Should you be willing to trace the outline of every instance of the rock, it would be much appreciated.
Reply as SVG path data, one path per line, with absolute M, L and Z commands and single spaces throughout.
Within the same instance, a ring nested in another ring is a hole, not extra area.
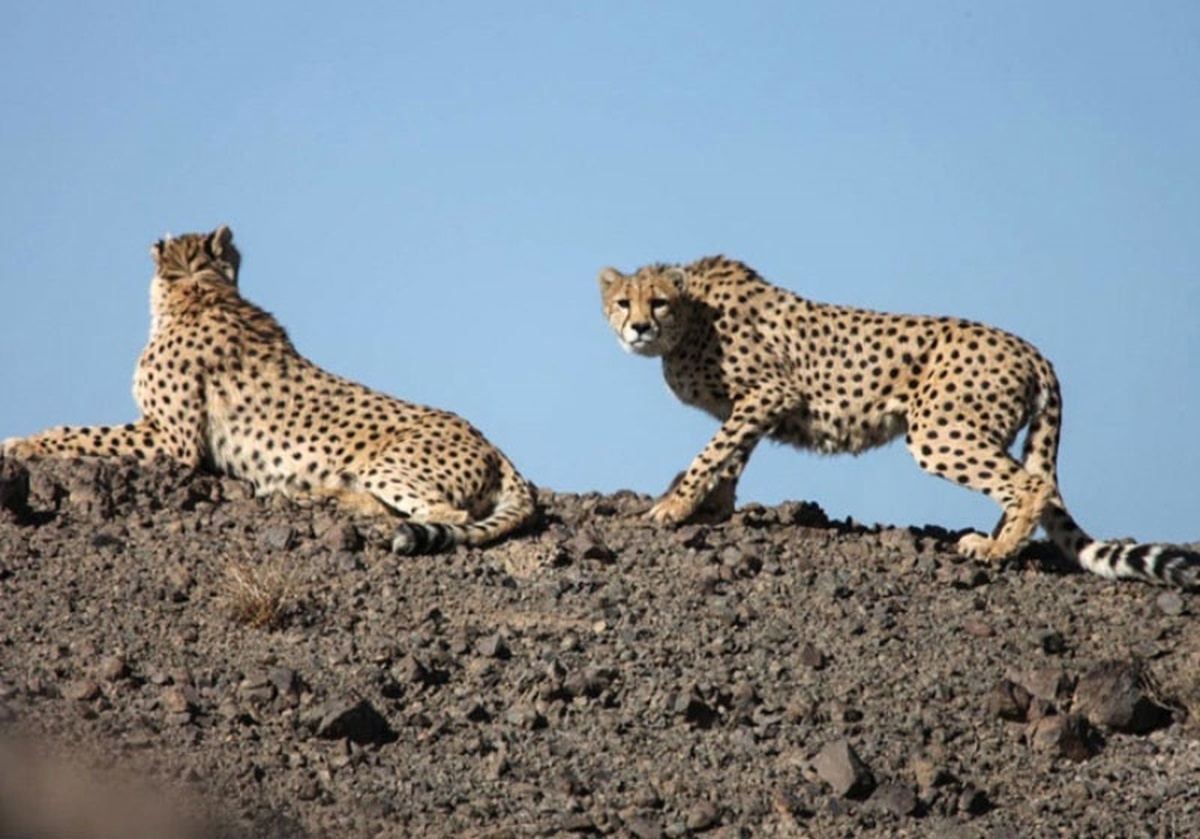
M 330 527 L 322 536 L 321 542 L 327 546 L 335 553 L 356 553 L 362 550 L 365 543 L 361 533 L 353 523 L 347 522 L 340 522 Z
M 576 557 L 580 559 L 589 559 L 605 563 L 612 562 L 616 557 L 615 552 L 608 547 L 595 531 L 589 529 L 585 529 L 578 532 L 568 543 L 568 550 Z
M 917 812 L 919 801 L 917 795 L 911 787 L 901 784 L 885 784 L 874 791 L 870 798 L 871 805 L 886 812 L 899 816 L 911 816 Z
M 563 679 L 563 689 L 572 697 L 581 697 L 593 698 L 597 697 L 616 680 L 618 674 L 615 670 L 607 668 L 587 668 L 583 670 L 573 671 Z
M 587 835 L 594 835 L 597 831 L 597 827 L 592 817 L 586 813 L 568 813 L 560 818 L 555 827 L 556 831 L 564 833 L 575 833 Z
M 244 699 L 254 705 L 263 705 L 274 699 L 276 695 L 276 689 L 267 672 L 260 670 L 253 670 L 245 674 L 238 686 L 238 693 Z
M 101 692 L 100 687 L 93 681 L 85 679 L 71 682 L 62 689 L 62 695 L 66 698 L 75 701 L 84 702 L 88 702 L 93 700 L 100 696 Z
M 673 534 L 674 541 L 686 548 L 700 550 L 708 547 L 709 528 L 702 525 L 689 524 L 681 527 Z
M 166 594 L 170 601 L 176 603 L 183 603 L 189 599 L 191 590 L 195 584 L 195 580 L 190 570 L 183 565 L 176 565 L 168 569 L 166 573 Z
M 286 704 L 293 705 L 298 702 L 303 686 L 303 682 L 294 669 L 283 667 L 273 667 L 268 670 L 267 675 L 269 681 Z
M 958 811 L 969 816 L 979 816 L 991 809 L 992 805 L 985 792 L 967 784 L 958 797 Z
M 0 454 L 0 509 L 5 509 L 19 513 L 27 508 L 30 492 L 30 476 L 26 467 L 10 457 L 4 457 Z
M 1025 721 L 1030 703 L 1030 694 L 1023 687 L 1008 680 L 1003 680 L 989 693 L 985 703 L 985 709 L 988 716 L 995 717 L 1011 721 Z
M 693 805 L 687 813 L 685 819 L 685 825 L 688 830 L 699 832 L 709 830 L 720 822 L 720 811 L 712 801 L 702 800 Z
M 974 637 L 984 638 L 991 637 L 996 633 L 991 625 L 980 619 L 975 617 L 969 617 L 963 621 L 963 630 Z
M 800 660 L 802 664 L 814 670 L 821 670 L 826 664 L 826 658 L 824 654 L 810 643 L 806 643 L 800 653 Z
M 953 587 L 961 589 L 971 589 L 988 585 L 991 580 L 989 572 L 983 568 L 971 565 L 966 565 L 959 568 L 952 581 Z
M 637 839 L 661 839 L 664 835 L 664 830 L 660 819 L 644 815 L 634 815 L 625 822 L 625 827 L 630 836 L 637 837 Z
M 115 655 L 106 657 L 101 661 L 97 668 L 97 673 L 100 678 L 107 682 L 112 682 L 129 677 L 130 671 L 126 660 L 123 656 Z
M 943 768 L 933 761 L 925 757 L 919 757 L 912 762 L 912 771 L 919 787 L 923 791 L 927 791 L 945 784 L 952 780 L 952 776 Z
M 267 528 L 260 534 L 259 541 L 262 546 L 281 551 L 291 549 L 297 542 L 297 533 L 295 528 L 289 525 L 278 525 Z
M 507 659 L 511 657 L 511 652 L 503 635 L 499 632 L 494 632 L 476 641 L 475 650 L 477 654 L 486 658 Z
M 381 744 L 393 740 L 395 736 L 384 717 L 365 699 L 341 701 L 325 706 L 315 732 L 317 737 L 324 739 L 347 739 L 358 744 Z
M 1161 612 L 1169 616 L 1178 616 L 1184 613 L 1185 607 L 1185 603 L 1181 595 L 1175 591 L 1167 591 L 1158 595 L 1156 599 L 1156 605 Z
M 1024 687 L 1032 697 L 1053 703 L 1070 694 L 1071 682 L 1062 667 L 1039 667 L 1028 671 L 1020 677 L 1020 685 Z
M 424 663 L 410 655 L 406 655 L 394 664 L 391 669 L 392 676 L 401 684 L 429 684 L 430 671 Z
M 848 798 L 866 798 L 875 787 L 875 780 L 870 770 L 862 761 L 847 741 L 839 740 L 827 744 L 813 761 L 813 768 L 821 779 L 831 787 L 835 794 Z
M 546 727 L 548 720 L 531 704 L 522 702 L 514 705 L 505 711 L 503 718 L 507 723 L 517 728 L 527 730 L 538 730 Z
M 886 528 L 879 533 L 877 538 L 880 548 L 897 553 L 915 553 L 916 539 L 914 534 L 910 529 L 902 528 Z
M 190 714 L 194 712 L 196 707 L 195 703 L 196 697 L 194 690 L 181 685 L 172 685 L 167 687 L 162 691 L 161 700 L 164 709 L 171 714 Z
M 1085 718 L 1077 714 L 1048 716 L 1030 724 L 1027 736 L 1030 744 L 1034 749 L 1077 762 L 1085 761 L 1096 754 L 1101 746 L 1098 736 Z
M 1172 720 L 1171 711 L 1155 702 L 1146 690 L 1146 682 L 1141 665 L 1135 662 L 1110 661 L 1095 667 L 1080 678 L 1074 693 L 1073 709 L 1084 716 L 1094 725 L 1118 731 L 1141 734 L 1169 725 Z
M 1055 630 L 1041 630 L 1037 636 L 1037 642 L 1043 652 L 1049 655 L 1059 655 L 1066 651 L 1066 643 L 1063 634 Z
M 814 502 L 785 502 L 778 506 L 778 513 L 780 520 L 794 526 L 818 528 L 828 527 L 830 523 L 827 515 L 819 505 Z
M 693 689 L 677 695 L 673 704 L 674 711 L 688 723 L 702 729 L 710 728 L 715 724 L 720 714 L 719 710 L 704 699 L 697 690 Z

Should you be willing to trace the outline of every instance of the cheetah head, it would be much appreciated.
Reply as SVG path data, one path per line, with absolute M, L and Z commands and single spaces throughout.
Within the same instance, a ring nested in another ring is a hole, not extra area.
M 602 269 L 599 277 L 605 314 L 621 345 L 628 352 L 646 356 L 660 356 L 671 351 L 679 340 L 685 325 L 684 311 L 686 282 L 686 273 L 676 266 L 652 265 L 643 268 L 628 277 L 613 268 Z
M 155 279 L 170 282 L 182 279 L 194 279 L 222 285 L 237 287 L 241 257 L 239 252 L 233 244 L 233 233 L 228 226 L 223 225 L 208 234 L 191 233 L 175 237 L 168 236 L 155 244 L 151 250 L 156 266 Z

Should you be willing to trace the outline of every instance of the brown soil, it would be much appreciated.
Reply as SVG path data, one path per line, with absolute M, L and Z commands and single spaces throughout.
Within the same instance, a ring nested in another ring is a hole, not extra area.
M 1186 836 L 1200 832 L 1200 703 L 1200 642 L 1191 595 L 1072 573 L 1035 554 L 998 566 L 962 560 L 945 548 L 955 533 L 831 523 L 814 504 L 744 507 L 728 523 L 662 531 L 643 522 L 646 496 L 541 494 L 545 520 L 535 532 L 488 549 L 415 559 L 389 555 L 384 538 L 324 505 L 303 509 L 278 499 L 255 499 L 243 483 L 155 464 L 8 461 L 0 473 L 0 836 L 706 836 Z

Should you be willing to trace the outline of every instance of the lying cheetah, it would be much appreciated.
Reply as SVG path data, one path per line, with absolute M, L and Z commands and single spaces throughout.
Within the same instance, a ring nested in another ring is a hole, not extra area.
M 958 541 L 960 554 L 992 560 L 1016 554 L 1040 523 L 1055 544 L 1083 568 L 1108 578 L 1134 578 L 1192 587 L 1200 576 L 1200 554 L 1173 546 L 1120 544 L 1093 540 L 1070 518 L 1058 489 L 1056 467 L 1061 418 L 1060 387 L 1050 363 L 1030 344 L 998 329 L 954 318 L 894 315 L 812 302 L 769 284 L 742 263 L 716 255 L 685 266 L 649 265 L 628 276 L 608 267 L 599 276 L 606 317 L 627 352 L 662 358 L 666 382 L 680 399 L 717 417 L 723 423 L 711 441 L 650 511 L 652 521 L 675 525 L 693 516 L 707 499 L 722 498 L 726 517 L 732 510 L 733 489 L 755 445 L 764 437 L 827 453 L 858 453 L 904 435 L 907 446 L 923 470 L 987 494 L 1001 506 L 1004 515 L 990 537 L 969 533 Z M 1021 427 L 1029 428 L 1020 464 L 1008 452 Z
M 152 333 L 135 371 L 134 394 L 143 417 L 121 427 L 62 427 L 2 443 L 0 454 L 18 457 L 132 456 L 144 460 L 160 452 L 192 467 L 204 466 L 251 481 L 261 495 L 278 491 L 294 497 L 331 496 L 352 513 L 398 519 L 392 547 L 398 554 L 435 552 L 459 544 L 477 545 L 495 540 L 529 523 L 535 513 L 534 490 L 507 458 L 467 422 L 454 414 L 396 400 L 323 370 L 300 355 L 276 319 L 241 296 L 237 287 L 240 258 L 228 226 L 207 234 L 189 234 L 159 241 L 151 250 L 157 269 L 151 284 Z

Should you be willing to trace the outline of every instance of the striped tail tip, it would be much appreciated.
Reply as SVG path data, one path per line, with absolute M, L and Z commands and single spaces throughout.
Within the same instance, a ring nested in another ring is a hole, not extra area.
M 466 538 L 462 528 L 450 525 L 412 522 L 404 522 L 398 526 L 391 543 L 391 552 L 401 555 L 412 555 L 433 554 L 449 551 Z
M 1111 579 L 1136 579 L 1188 589 L 1196 588 L 1200 582 L 1200 552 L 1177 546 L 1162 544 L 1126 544 L 1111 542 L 1094 542 L 1079 551 L 1078 560 L 1081 566 L 1092 572 Z

